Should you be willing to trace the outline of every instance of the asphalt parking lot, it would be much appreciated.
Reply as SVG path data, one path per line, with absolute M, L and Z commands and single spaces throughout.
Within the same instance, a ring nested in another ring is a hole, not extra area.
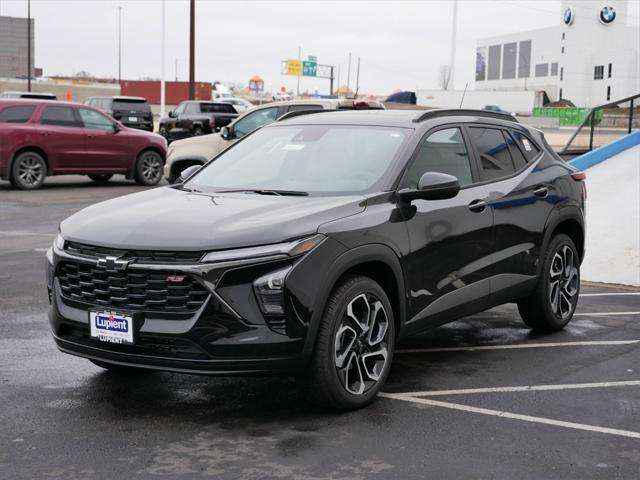
M 525 328 L 511 304 L 435 329 L 400 346 L 384 393 L 370 408 L 346 414 L 319 409 L 303 402 L 290 378 L 212 378 L 156 373 L 121 376 L 103 371 L 87 361 L 58 353 L 50 337 L 46 317 L 47 302 L 43 271 L 44 257 L 60 220 L 91 203 L 141 189 L 121 178 L 99 187 L 83 177 L 49 178 L 41 191 L 19 193 L 0 181 L 0 406 L 0 479 L 28 479 L 212 478 L 223 479 L 419 479 L 423 478 L 576 479 L 635 479 L 640 477 L 640 290 L 584 285 L 575 319 L 565 331 L 550 335 L 533 335 Z

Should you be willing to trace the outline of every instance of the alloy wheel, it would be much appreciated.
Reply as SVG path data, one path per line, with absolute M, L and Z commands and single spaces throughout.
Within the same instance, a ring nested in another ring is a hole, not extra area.
M 381 301 L 370 293 L 363 293 L 350 300 L 335 336 L 334 351 L 335 366 L 341 383 L 350 394 L 362 395 L 376 385 L 385 369 L 388 357 L 389 319 L 386 311 Z
M 572 313 L 575 305 L 574 298 L 577 294 L 579 289 L 578 280 L 579 274 L 576 257 L 573 250 L 567 245 L 563 245 L 554 256 L 551 264 L 549 278 L 549 299 L 554 314 L 563 319 L 568 318 Z
M 162 174 L 162 162 L 158 155 L 150 152 L 144 155 L 142 159 L 142 167 L 141 171 L 142 175 L 146 182 L 151 183 L 157 180 Z
M 42 163 L 38 157 L 31 156 L 25 156 L 21 159 L 17 169 L 18 176 L 21 182 L 26 186 L 33 186 L 38 184 L 42 181 L 44 174 L 44 169 Z

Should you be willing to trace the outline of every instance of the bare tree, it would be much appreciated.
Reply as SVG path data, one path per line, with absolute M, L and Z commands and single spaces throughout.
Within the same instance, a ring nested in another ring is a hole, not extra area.
M 448 88 L 450 81 L 450 67 L 446 65 L 444 65 L 440 68 L 439 79 L 440 86 L 444 91 L 448 90 Z

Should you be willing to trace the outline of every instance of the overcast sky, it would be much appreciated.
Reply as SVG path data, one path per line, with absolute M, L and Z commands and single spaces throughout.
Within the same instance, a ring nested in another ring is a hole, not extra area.
M 437 88 L 440 67 L 449 63 L 453 6 L 453 2 L 444 0 L 388 1 L 230 1 L 196 0 L 196 79 L 200 81 L 220 80 L 246 83 L 255 73 L 264 78 L 266 89 L 286 86 L 295 89 L 296 79 L 280 75 L 280 60 L 297 57 L 299 44 L 302 48 L 302 56 L 315 55 L 319 63 L 341 65 L 340 84 L 346 84 L 348 52 L 353 52 L 351 86 L 355 84 L 355 67 L 357 56 L 361 58 L 360 89 L 362 93 L 386 94 L 396 89 Z M 31 9 L 35 22 L 35 65 L 44 68 L 44 75 L 71 74 L 84 70 L 98 76 L 117 76 L 118 6 L 122 6 L 122 78 L 160 77 L 161 0 L 31 0 Z M 459 0 L 455 87 L 461 88 L 474 77 L 476 39 L 559 24 L 561 14 L 559 0 Z M 189 0 L 166 0 L 166 79 L 174 79 L 176 58 L 178 79 L 188 80 L 188 48 Z M 0 0 L 0 15 L 26 16 L 26 0 Z M 301 90 L 328 92 L 328 80 L 302 78 Z

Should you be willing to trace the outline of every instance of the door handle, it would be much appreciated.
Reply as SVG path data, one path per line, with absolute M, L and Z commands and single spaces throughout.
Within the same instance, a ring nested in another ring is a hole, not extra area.
M 468 206 L 469 210 L 475 213 L 479 213 L 485 210 L 485 209 L 487 205 L 483 200 L 473 200 Z
M 535 187 L 533 191 L 534 195 L 541 197 L 546 197 L 548 193 L 548 188 L 545 186 L 542 185 L 540 186 Z
M 40 135 L 45 136 L 49 136 L 49 132 L 40 132 Z

